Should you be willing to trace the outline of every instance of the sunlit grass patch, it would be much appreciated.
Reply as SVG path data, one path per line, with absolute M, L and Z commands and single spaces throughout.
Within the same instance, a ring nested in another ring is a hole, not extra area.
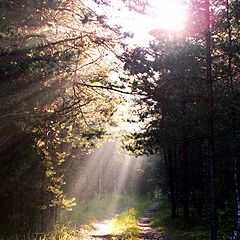
M 66 226 L 60 225 L 59 225 L 55 227 L 54 231 L 39 238 L 39 240 L 82 240 L 86 239 L 85 237 L 87 233 L 87 230 L 83 229 L 79 229 Z
M 10 236 L 8 236 L 0 235 L 0 240 L 82 240 L 86 239 L 87 231 L 87 229 L 79 229 L 61 225 L 56 225 L 53 231 L 47 234 L 36 233 L 32 234 L 30 233 L 21 235 L 19 234 L 14 234 Z
M 140 230 L 138 226 L 138 219 L 143 216 L 152 203 L 153 200 L 151 200 L 147 198 L 140 198 L 142 199 L 138 199 L 138 201 L 135 205 L 135 206 L 129 209 L 118 215 L 112 220 L 111 227 L 111 234 L 125 236 L 124 240 L 125 239 L 127 239 L 134 240 L 139 239 L 138 236 L 140 232 Z
M 117 216 L 112 222 L 112 234 L 117 235 L 122 235 L 133 236 L 139 234 L 138 223 L 138 219 L 137 221 L 138 215 L 136 209 L 132 208 L 128 210 Z

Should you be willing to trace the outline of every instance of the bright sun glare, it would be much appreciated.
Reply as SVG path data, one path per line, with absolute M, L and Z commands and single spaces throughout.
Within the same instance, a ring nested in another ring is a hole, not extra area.
M 113 10 L 109 11 L 111 12 L 110 23 L 114 25 L 122 26 L 125 31 L 133 32 L 134 36 L 133 41 L 139 43 L 148 42 L 151 38 L 149 33 L 153 30 L 157 30 L 161 29 L 166 31 L 170 31 L 179 32 L 185 28 L 185 22 L 187 17 L 186 10 L 183 4 L 180 4 L 179 0 L 148 0 L 149 5 L 146 9 L 146 14 L 140 14 L 133 11 L 129 11 L 124 4 L 122 0 L 112 0 L 112 4 Z
M 186 13 L 184 7 L 176 0 L 149 0 L 150 6 L 149 12 L 150 18 L 150 25 L 154 26 L 156 28 L 163 28 L 168 30 L 177 31 L 182 30 L 184 27 L 184 23 L 186 19 Z
M 149 5 L 146 9 L 146 14 L 141 14 L 134 11 L 130 11 L 125 5 L 123 0 L 111 0 L 109 7 L 101 7 L 93 2 L 95 1 L 89 1 L 89 7 L 93 9 L 98 13 L 108 16 L 109 21 L 110 25 L 117 25 L 122 27 L 124 31 L 128 32 L 132 32 L 134 36 L 133 42 L 139 44 L 147 42 L 152 38 L 150 34 L 151 30 L 160 30 L 160 29 L 171 32 L 179 32 L 184 29 L 187 16 L 187 11 L 184 4 L 180 3 L 181 0 L 148 0 Z

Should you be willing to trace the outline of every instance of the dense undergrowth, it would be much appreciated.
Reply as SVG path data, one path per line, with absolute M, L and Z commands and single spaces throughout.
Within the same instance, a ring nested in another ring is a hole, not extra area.
M 152 218 L 152 222 L 153 226 L 157 227 L 160 231 L 169 233 L 175 240 L 210 240 L 210 221 L 209 217 L 191 216 L 188 222 L 184 221 L 183 218 L 179 217 L 174 219 L 171 218 L 171 207 L 166 197 L 161 197 L 159 207 L 157 212 Z M 233 238 L 231 238 L 233 226 L 233 220 L 228 217 L 226 213 L 221 213 L 220 211 L 218 222 L 219 233 L 218 238 L 220 240 L 229 240 Z M 179 215 L 181 215 L 181 209 L 179 209 Z

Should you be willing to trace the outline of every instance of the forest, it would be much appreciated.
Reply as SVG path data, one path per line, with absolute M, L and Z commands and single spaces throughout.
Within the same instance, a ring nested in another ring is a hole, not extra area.
M 201 240 L 237 240 L 240 236 L 240 38 L 240 0 L 42 0 L 0 0 L 0 216 L 0 240 L 39 240 L 118 239 Z M 107 218 L 111 218 L 111 228 L 102 222 Z

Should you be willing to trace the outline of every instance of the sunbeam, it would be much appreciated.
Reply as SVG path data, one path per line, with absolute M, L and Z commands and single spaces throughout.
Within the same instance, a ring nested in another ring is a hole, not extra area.
M 138 180 L 140 177 L 141 173 L 139 169 L 144 166 L 146 157 L 136 158 L 130 155 L 118 145 L 118 143 L 109 140 L 104 142 L 100 146 L 87 156 L 84 166 L 81 167 L 76 170 L 75 177 L 71 178 L 73 183 L 68 185 L 72 187 L 68 191 L 70 196 L 74 197 L 77 199 L 87 199 L 96 196 L 100 197 L 106 194 L 111 194 L 113 195 L 111 203 L 109 203 L 109 208 L 113 212 L 117 211 L 118 207 L 118 195 L 125 194 L 136 194 L 138 186 Z
M 133 157 L 128 155 L 122 151 L 118 151 L 115 143 L 111 141 L 107 141 L 102 143 L 100 147 L 96 149 L 90 154 L 87 157 L 85 161 L 85 165 L 80 168 L 76 175 L 75 186 L 70 191 L 72 194 L 78 192 L 90 192 L 94 190 L 100 195 L 107 192 L 115 192 L 120 193 L 126 189 L 126 181 L 130 174 L 129 171 L 132 171 L 131 176 L 135 175 L 137 170 L 132 167 L 137 165 L 137 159 Z M 106 183 L 107 179 L 110 182 Z

